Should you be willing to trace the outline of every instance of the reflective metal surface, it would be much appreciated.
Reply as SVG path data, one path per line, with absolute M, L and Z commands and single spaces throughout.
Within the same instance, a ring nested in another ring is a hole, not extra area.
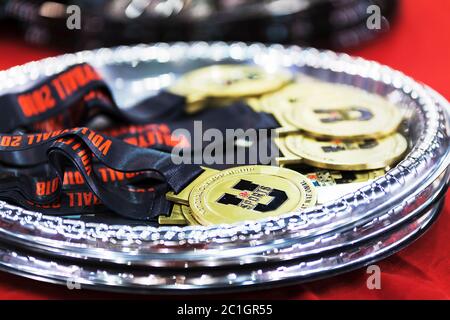
M 392 253 L 427 228 L 437 210 L 437 202 L 448 186 L 450 157 L 449 148 L 449 103 L 433 91 L 399 72 L 373 62 L 336 53 L 296 47 L 266 46 L 259 44 L 191 43 L 144 45 L 87 51 L 42 60 L 0 72 L 0 93 L 25 87 L 44 76 L 53 74 L 74 63 L 87 61 L 97 66 L 112 88 L 119 105 L 128 106 L 172 83 L 180 74 L 198 67 L 218 63 L 253 63 L 268 68 L 287 68 L 296 73 L 302 73 L 327 81 L 353 85 L 384 96 L 399 107 L 405 118 L 401 131 L 409 140 L 410 151 L 403 161 L 385 175 L 358 190 L 335 201 L 296 213 L 288 213 L 281 217 L 249 223 L 208 227 L 154 227 L 132 224 L 88 223 L 81 221 L 43 215 L 0 202 L 0 241 L 4 242 L 1 265 L 5 270 L 54 282 L 65 282 L 77 270 L 81 272 L 79 281 L 83 284 L 104 289 L 117 290 L 159 291 L 185 289 L 204 290 L 225 289 L 311 279 L 328 275 L 374 261 Z M 26 248 L 30 253 L 26 254 L 8 249 L 10 245 Z M 71 260 L 75 267 L 58 261 L 61 256 Z M 82 267 L 86 261 L 100 265 Z M 145 271 L 137 266 L 147 266 Z M 43 266 L 50 263 L 53 267 Z
M 87 289 L 140 293 L 174 293 L 179 294 L 195 292 L 230 291 L 250 289 L 263 286 L 265 288 L 279 286 L 288 283 L 309 281 L 330 276 L 360 267 L 389 256 L 410 243 L 422 234 L 431 224 L 437 216 L 440 210 L 441 200 L 419 217 L 414 219 L 395 231 L 368 241 L 362 245 L 331 252 L 324 255 L 286 262 L 282 266 L 270 264 L 256 265 L 234 270 L 224 269 L 180 269 L 176 270 L 132 269 L 108 265 L 97 266 L 87 265 L 76 265 L 69 261 L 58 261 L 51 257 L 41 256 L 16 250 L 0 245 L 0 270 L 2 270 L 33 279 L 64 285 L 70 288 Z

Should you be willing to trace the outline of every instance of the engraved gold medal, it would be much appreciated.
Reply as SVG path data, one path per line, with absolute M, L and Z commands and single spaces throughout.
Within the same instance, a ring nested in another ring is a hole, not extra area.
M 294 171 L 283 168 L 268 166 L 242 166 L 217 172 L 201 182 L 192 189 L 189 196 L 189 203 L 194 219 L 203 225 L 230 223 L 242 221 L 262 219 L 306 208 L 315 205 L 317 196 L 313 185 L 306 177 Z
M 340 170 L 369 170 L 383 168 L 391 165 L 400 159 L 407 149 L 407 140 L 400 134 L 397 133 L 380 139 L 344 140 L 335 139 L 331 140 L 325 139 L 321 140 L 299 134 L 293 134 L 277 139 L 277 144 L 284 156 L 277 159 L 278 164 L 283 165 L 299 163 L 303 163 L 320 168 Z
M 181 77 L 169 90 L 174 93 L 186 96 L 189 104 L 193 104 L 197 106 L 206 99 L 216 98 L 225 99 L 234 99 L 252 96 L 257 96 L 277 90 L 292 80 L 292 76 L 289 72 L 280 70 L 274 71 L 269 71 L 261 67 L 250 65 L 213 65 L 189 72 Z
M 371 138 L 383 137 L 392 133 L 397 129 L 401 122 L 402 117 L 397 107 L 381 96 L 369 93 L 359 88 L 343 85 L 308 81 L 310 82 L 298 82 L 289 85 L 277 92 L 263 96 L 259 103 L 261 110 L 273 113 L 282 127 L 279 131 L 282 134 L 302 131 L 306 134 L 324 138 L 340 138 L 344 139 Z

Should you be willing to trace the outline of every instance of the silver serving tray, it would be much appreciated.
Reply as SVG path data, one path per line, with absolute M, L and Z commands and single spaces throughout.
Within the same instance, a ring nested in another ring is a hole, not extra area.
M 436 214 L 440 196 L 448 188 L 450 155 L 449 150 L 449 103 L 434 91 L 399 72 L 373 62 L 332 52 L 294 46 L 284 47 L 279 45 L 207 43 L 193 43 L 157 44 L 79 52 L 30 63 L 0 72 L 0 93 L 22 89 L 45 76 L 56 73 L 74 63 L 89 62 L 96 66 L 108 81 L 120 106 L 127 107 L 169 85 L 181 74 L 195 68 L 216 63 L 251 63 L 278 68 L 288 68 L 297 73 L 303 73 L 326 81 L 350 84 L 384 96 L 397 105 L 403 111 L 405 120 L 401 130 L 409 139 L 410 151 L 403 161 L 385 175 L 364 187 L 335 201 L 296 213 L 288 213 L 281 217 L 254 222 L 208 227 L 154 227 L 132 223 L 86 223 L 82 221 L 49 216 L 0 202 L 0 239 L 3 243 L 3 257 L 12 257 L 14 251 L 8 247 L 26 248 L 28 254 L 18 253 L 12 263 L 0 262 L 3 269 L 48 281 L 60 282 L 72 275 L 67 268 L 69 261 L 81 272 L 79 281 L 92 287 L 149 292 L 171 290 L 216 290 L 312 279 L 375 261 L 393 252 L 425 229 Z M 117 273 L 110 279 L 106 280 L 94 270 Z M 134 277 L 130 280 L 120 278 L 121 270 Z M 42 267 L 47 261 L 62 268 Z M 388 241 L 391 234 L 396 234 L 396 241 Z
M 245 268 L 240 268 L 231 270 L 222 268 L 194 269 L 171 269 L 161 270 L 152 268 L 136 269 L 109 264 L 95 265 L 58 259 L 51 256 L 39 255 L 35 253 L 9 247 L 0 243 L 0 270 L 23 276 L 32 279 L 63 285 L 71 289 L 90 289 L 121 292 L 162 294 L 177 294 L 221 292 L 251 290 L 261 287 L 266 289 L 281 286 L 286 284 L 299 283 L 328 277 L 368 265 L 393 254 L 409 244 L 423 234 L 437 217 L 443 203 L 442 196 L 438 202 L 426 210 L 419 216 L 405 224 L 400 228 L 374 239 L 367 241 L 362 245 L 351 246 L 343 249 L 301 259 L 287 261 L 281 264 L 273 264 L 251 265 Z

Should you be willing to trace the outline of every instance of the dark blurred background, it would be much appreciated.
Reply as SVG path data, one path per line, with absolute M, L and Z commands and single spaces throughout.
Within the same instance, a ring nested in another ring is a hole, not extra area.
M 395 19 L 398 9 L 398 0 L 51 0 L 2 0 L 1 12 L 3 29 L 20 37 L 33 44 L 63 48 L 67 50 L 74 50 L 143 42 L 200 41 L 232 41 L 290 43 L 326 48 L 338 49 L 358 46 L 376 38 L 389 30 Z

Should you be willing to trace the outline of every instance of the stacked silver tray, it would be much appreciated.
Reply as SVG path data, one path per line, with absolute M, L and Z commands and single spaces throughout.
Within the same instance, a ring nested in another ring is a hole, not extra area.
M 330 276 L 367 265 L 393 254 L 422 235 L 437 218 L 448 186 L 450 170 L 449 136 L 450 124 L 449 103 L 433 90 L 394 70 L 376 63 L 334 52 L 291 46 L 233 43 L 163 43 L 87 51 L 42 60 L 0 72 L 0 93 L 19 90 L 44 77 L 58 72 L 70 65 L 81 62 L 89 62 L 96 66 L 109 82 L 119 105 L 126 107 L 171 84 L 180 74 L 199 67 L 217 63 L 249 63 L 289 69 L 295 73 L 302 73 L 326 81 L 353 85 L 384 96 L 398 106 L 404 114 L 402 133 L 409 138 L 410 152 L 395 168 L 366 186 L 335 201 L 297 213 L 288 213 L 281 217 L 249 223 L 208 227 L 156 227 L 118 220 L 92 222 L 48 216 L 0 202 L 0 269 L 34 279 L 61 284 L 106 290 L 153 293 L 184 293 L 250 289 L 307 281 Z

